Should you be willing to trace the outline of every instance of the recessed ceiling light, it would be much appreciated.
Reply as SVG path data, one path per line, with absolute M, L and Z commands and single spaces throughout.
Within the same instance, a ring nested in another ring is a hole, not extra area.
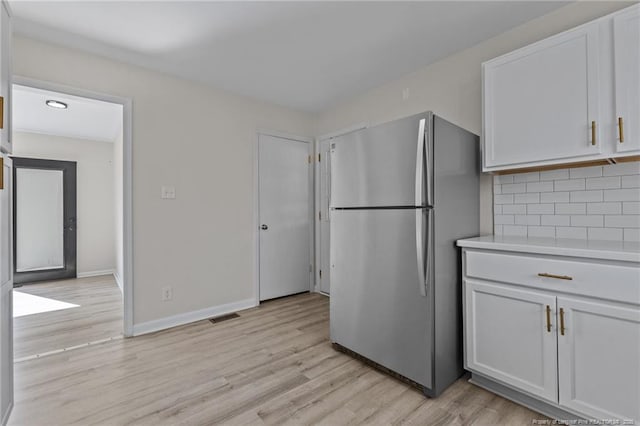
M 67 109 L 68 107 L 69 106 L 65 103 L 60 101 L 54 100 L 47 100 L 46 103 L 47 106 L 58 109 Z

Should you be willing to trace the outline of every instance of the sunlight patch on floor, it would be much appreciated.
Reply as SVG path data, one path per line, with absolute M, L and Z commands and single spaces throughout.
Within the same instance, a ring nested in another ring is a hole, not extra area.
M 74 304 L 34 295 L 13 290 L 13 317 L 15 318 L 28 315 L 61 310 L 78 307 L 81 306 Z

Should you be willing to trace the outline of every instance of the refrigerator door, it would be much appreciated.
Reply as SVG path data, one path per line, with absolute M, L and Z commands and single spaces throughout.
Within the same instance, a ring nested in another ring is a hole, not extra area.
M 424 240 L 416 239 L 417 223 L 423 220 L 427 223 L 428 209 L 375 209 L 371 210 L 335 210 L 332 214 L 331 241 L 332 293 L 330 301 L 330 324 L 331 340 L 365 357 L 430 389 L 432 385 L 433 371 L 433 292 L 429 287 L 423 296 L 425 282 L 421 281 L 421 275 L 417 260 L 419 256 L 417 242 L 426 244 L 428 231 Z M 424 218 L 416 218 L 416 211 L 424 213 Z M 425 253 L 425 263 L 431 254 Z
M 430 193 L 427 176 L 432 169 L 426 158 L 431 158 L 432 113 L 424 113 L 348 134 L 334 139 L 331 148 L 332 173 L 331 204 L 332 208 L 419 206 L 429 205 L 427 198 Z

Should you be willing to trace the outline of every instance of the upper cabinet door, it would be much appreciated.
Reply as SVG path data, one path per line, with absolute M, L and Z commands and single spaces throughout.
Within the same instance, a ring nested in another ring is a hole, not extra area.
M 629 8 L 614 16 L 615 93 L 616 117 L 618 131 L 616 141 L 616 152 L 640 151 L 640 9 L 640 4 Z
M 546 164 L 551 160 L 558 162 L 583 161 L 601 156 L 601 122 L 598 109 L 599 100 L 599 28 L 597 23 L 591 23 L 544 40 L 483 64 L 484 83 L 483 92 L 484 137 L 483 170 L 488 171 Z
M 2 122 L 0 128 L 0 151 L 12 153 L 11 114 L 11 93 L 12 89 L 11 78 L 11 54 L 12 34 L 11 19 L 7 3 L 3 0 L 0 6 L 0 95 L 2 98 Z

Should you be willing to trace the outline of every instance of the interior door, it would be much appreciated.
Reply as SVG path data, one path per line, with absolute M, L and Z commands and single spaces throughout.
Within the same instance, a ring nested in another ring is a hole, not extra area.
M 17 158 L 13 158 L 14 235 L 14 284 L 70 278 L 76 278 L 76 162 L 23 158 Z
M 261 301 L 303 292 L 309 291 L 311 281 L 310 244 L 311 239 L 309 206 L 310 202 L 309 179 L 310 168 L 309 159 L 309 143 L 300 141 L 265 135 L 259 136 L 259 218 L 260 222 L 259 239 L 259 296 Z
M 6 424 L 13 402 L 13 329 L 12 306 L 12 275 L 13 270 L 12 257 L 12 212 L 11 205 L 12 199 L 11 170 L 12 164 L 11 160 L 6 154 L 0 153 L 0 171 L 2 178 L 0 188 L 0 424 Z
M 319 237 L 320 241 L 320 259 L 319 272 L 320 291 L 326 294 L 330 294 L 330 208 L 329 210 L 330 196 L 331 164 L 330 148 L 332 140 L 325 140 L 320 143 L 320 204 L 319 209 L 320 233 Z

